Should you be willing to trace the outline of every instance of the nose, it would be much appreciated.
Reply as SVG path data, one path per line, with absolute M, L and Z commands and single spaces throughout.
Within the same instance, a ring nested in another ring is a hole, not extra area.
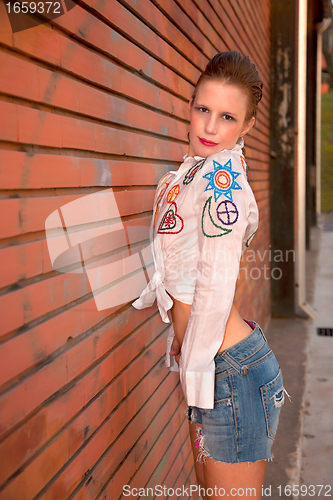
M 217 129 L 216 118 L 211 114 L 210 113 L 207 117 L 205 125 L 205 132 L 209 134 L 215 134 L 217 133 Z

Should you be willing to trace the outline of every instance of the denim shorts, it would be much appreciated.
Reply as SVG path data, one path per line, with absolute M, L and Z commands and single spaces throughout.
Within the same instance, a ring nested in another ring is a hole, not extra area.
M 200 450 L 198 460 L 204 460 L 207 456 L 217 461 L 230 463 L 249 462 L 273 459 L 271 448 L 276 434 L 281 408 L 284 402 L 284 392 L 288 395 L 284 388 L 280 367 L 261 329 L 257 323 L 251 321 L 253 330 L 246 338 L 215 356 L 215 376 L 214 409 L 205 409 L 194 407 L 187 407 L 187 418 L 193 423 L 202 424 L 202 428 L 198 427 L 196 445 Z

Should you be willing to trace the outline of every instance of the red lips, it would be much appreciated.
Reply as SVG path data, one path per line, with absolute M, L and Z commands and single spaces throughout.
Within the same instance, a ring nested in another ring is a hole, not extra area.
M 200 142 L 205 146 L 211 147 L 216 146 L 219 144 L 202 138 L 198 137 Z

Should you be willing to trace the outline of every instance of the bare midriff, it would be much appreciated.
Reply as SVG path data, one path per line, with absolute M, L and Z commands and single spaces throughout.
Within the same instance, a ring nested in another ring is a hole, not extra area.
M 224 338 L 218 352 L 220 352 L 239 342 L 248 336 L 253 330 L 242 318 L 233 303 L 231 310 L 226 326 Z M 173 305 L 170 311 L 172 319 L 175 336 L 180 346 L 181 346 L 185 334 L 191 310 L 191 305 L 186 304 L 179 301 L 169 294 L 173 301 Z

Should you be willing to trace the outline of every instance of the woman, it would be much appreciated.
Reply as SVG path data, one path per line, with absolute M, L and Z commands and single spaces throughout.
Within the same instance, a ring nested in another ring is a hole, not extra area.
M 216 54 L 200 77 L 190 102 L 190 126 L 188 155 L 178 170 L 167 174 L 161 179 L 156 192 L 152 225 L 154 231 L 152 248 L 156 271 L 147 287 L 133 304 L 135 308 L 149 307 L 156 298 L 163 321 L 169 322 L 168 312 L 171 312 L 173 329 L 169 337 L 167 359 L 170 366 L 174 366 L 172 355 L 179 364 L 181 385 L 188 406 L 187 410 L 197 478 L 203 498 L 217 499 L 227 495 L 242 499 L 247 488 L 253 488 L 250 497 L 260 499 L 268 460 L 272 458 L 271 447 L 276 432 L 280 410 L 284 400 L 284 391 L 280 368 L 259 326 L 255 322 L 243 320 L 233 303 L 241 256 L 249 244 L 258 227 L 258 211 L 255 199 L 247 179 L 247 169 L 242 150 L 243 138 L 254 125 L 257 107 L 262 95 L 262 85 L 255 67 L 248 58 L 233 50 Z

